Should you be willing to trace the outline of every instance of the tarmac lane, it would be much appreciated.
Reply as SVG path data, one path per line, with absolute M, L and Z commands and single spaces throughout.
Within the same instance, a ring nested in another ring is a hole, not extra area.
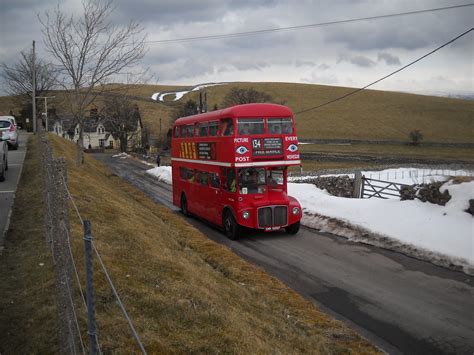
M 6 178 L 4 182 L 0 182 L 0 253 L 3 249 L 4 239 L 7 230 L 8 230 L 12 206 L 14 201 L 16 189 L 20 178 L 24 160 L 26 153 L 26 143 L 31 133 L 21 132 L 20 130 L 19 139 L 19 148 L 16 150 L 8 150 L 8 171 L 6 171 Z

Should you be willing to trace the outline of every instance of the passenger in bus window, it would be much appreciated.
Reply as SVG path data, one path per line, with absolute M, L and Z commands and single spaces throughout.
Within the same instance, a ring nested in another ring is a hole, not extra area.
M 282 131 L 284 134 L 288 134 L 292 133 L 292 131 L 291 124 L 287 122 L 286 122 L 282 124 Z
M 240 134 L 245 135 L 251 134 L 250 133 L 250 127 L 248 123 L 245 123 L 243 126 L 241 131 Z
M 224 132 L 224 136 L 229 136 L 233 135 L 233 125 L 232 121 L 229 120 L 226 128 Z
M 215 173 L 210 173 L 209 178 L 210 176 L 210 183 L 211 187 L 218 188 L 220 187 L 220 184 L 219 175 Z
M 235 171 L 232 169 L 228 169 L 226 173 L 226 180 L 225 189 L 231 192 L 236 192 L 236 178 Z
M 277 125 L 274 125 L 273 128 L 273 133 L 276 134 L 281 134 L 281 127 L 278 123 Z
M 234 130 L 231 128 L 229 128 L 231 121 L 230 119 L 221 119 L 219 123 L 219 135 L 225 136 L 226 135 L 230 135 L 226 133 L 231 129 Z

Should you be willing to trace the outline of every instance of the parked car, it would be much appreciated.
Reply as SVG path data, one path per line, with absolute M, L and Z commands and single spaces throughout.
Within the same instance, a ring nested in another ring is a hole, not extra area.
M 2 133 L 2 137 L 5 139 L 6 138 L 8 144 L 11 149 L 16 150 L 17 149 L 19 144 L 18 139 L 18 131 L 16 126 L 15 119 L 11 116 L 0 116 L 0 133 Z
M 0 116 L 0 119 L 7 119 L 11 121 L 16 127 L 17 125 L 15 118 L 16 117 L 10 116 Z
M 8 146 L 6 138 L 2 136 L 0 136 L 0 182 L 4 181 L 5 179 L 5 173 L 7 169 L 8 171 Z M 1 135 L 3 133 L 1 132 L 0 132 Z

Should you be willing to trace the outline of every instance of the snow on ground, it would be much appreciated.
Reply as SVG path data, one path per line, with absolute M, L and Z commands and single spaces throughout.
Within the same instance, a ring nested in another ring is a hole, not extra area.
M 447 189 L 452 197 L 445 207 L 417 200 L 409 201 L 402 201 L 395 199 L 386 200 L 374 198 L 370 199 L 353 199 L 333 196 L 311 184 L 301 183 L 288 183 L 288 194 L 294 196 L 301 204 L 305 215 L 302 221 L 304 225 L 359 241 L 399 251 L 446 266 L 455 266 L 463 268 L 466 273 L 474 274 L 474 218 L 465 211 L 469 206 L 469 199 L 474 199 L 474 181 L 454 184 L 450 181 L 441 186 L 440 191 Z M 171 166 L 163 166 L 146 171 L 155 177 L 171 185 Z M 397 176 L 401 176 L 401 170 L 397 168 Z M 434 173 L 430 178 L 439 179 Z M 394 177 L 396 171 L 390 171 Z
M 171 185 L 172 183 L 172 179 L 171 166 L 159 166 L 161 167 L 156 167 L 152 169 L 147 170 L 146 173 L 155 177 L 159 180 Z
M 451 263 L 462 267 L 467 271 L 474 271 L 474 248 L 473 217 L 465 211 L 469 206 L 469 199 L 474 199 L 474 181 L 456 185 L 449 183 L 444 184 L 440 190 L 448 189 L 452 197 L 445 207 L 429 203 L 424 203 L 418 200 L 408 201 L 376 199 L 355 199 L 332 196 L 325 191 L 318 189 L 312 184 L 288 184 L 288 193 L 300 202 L 305 213 L 303 224 L 308 224 L 313 227 L 318 227 L 322 221 L 317 218 L 321 216 L 337 219 L 352 227 L 363 231 L 361 235 L 369 233 L 377 235 L 377 244 L 380 245 L 382 239 L 387 237 L 416 249 L 417 255 L 424 254 L 424 258 L 431 259 L 444 259 Z M 381 244 L 388 247 L 392 244 L 390 239 Z M 325 231 L 331 231 L 340 227 L 329 228 L 325 225 Z M 370 242 L 370 236 L 365 235 L 365 241 Z M 344 235 L 350 238 L 354 235 Z
M 362 171 L 361 173 L 367 178 L 388 181 L 401 184 L 413 185 L 414 184 L 430 183 L 438 181 L 444 181 L 453 176 L 473 176 L 473 171 L 463 170 L 435 169 L 427 169 L 406 167 L 404 168 L 397 168 L 387 169 L 380 171 Z M 306 181 L 315 178 L 315 176 L 311 176 L 295 176 L 289 177 L 288 181 Z M 346 175 L 353 179 L 355 174 L 327 174 L 325 175 L 317 175 L 322 177 L 329 176 L 339 176 Z
M 115 158 L 126 158 L 130 156 L 126 153 L 122 152 L 123 153 L 116 154 L 111 157 Z
M 193 91 L 198 91 L 204 88 L 212 86 L 221 85 L 226 84 L 224 83 L 210 83 L 208 84 L 204 84 L 198 85 L 194 87 L 190 90 L 176 91 L 171 91 L 154 93 L 151 97 L 153 100 L 158 101 L 164 101 L 164 97 L 168 95 L 175 95 L 175 97 L 173 101 L 177 101 L 179 100 L 186 94 Z

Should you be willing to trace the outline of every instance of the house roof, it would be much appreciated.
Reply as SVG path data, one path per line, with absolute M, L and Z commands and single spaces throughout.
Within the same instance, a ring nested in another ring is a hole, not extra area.
M 84 119 L 83 131 L 86 133 L 92 133 L 97 131 L 99 125 L 102 124 L 106 132 L 114 132 L 114 126 L 111 119 L 103 115 L 97 114 L 96 108 L 89 111 L 89 116 Z M 77 124 L 77 121 L 73 115 L 69 114 L 57 115 L 56 111 L 49 112 L 48 121 L 48 127 L 49 131 L 53 131 L 54 123 L 58 121 L 61 123 L 63 130 L 68 132 L 70 134 L 74 134 L 74 130 Z M 138 129 L 138 126 L 143 127 L 142 125 L 141 116 L 137 106 L 133 115 L 128 121 L 127 125 L 132 130 Z

